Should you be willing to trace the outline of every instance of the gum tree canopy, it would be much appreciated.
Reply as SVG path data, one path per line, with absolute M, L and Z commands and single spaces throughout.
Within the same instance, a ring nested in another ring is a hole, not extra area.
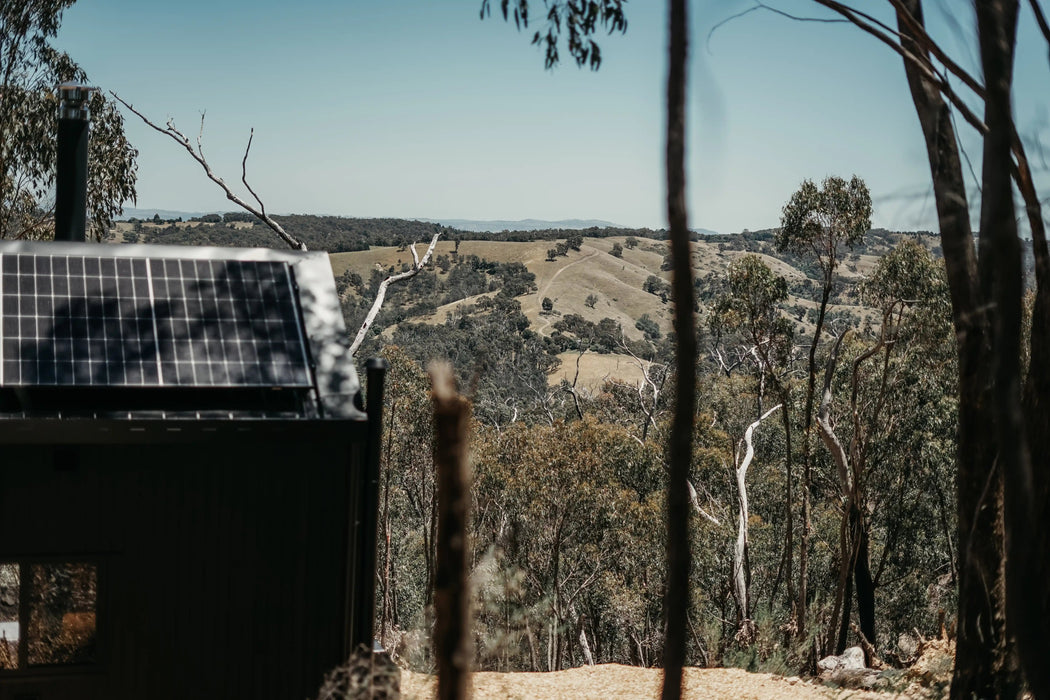
M 550 69 L 557 65 L 560 59 L 559 50 L 560 37 L 564 31 L 569 52 L 579 67 L 587 65 L 593 70 L 597 70 L 601 63 L 601 53 L 598 44 L 591 38 L 601 28 L 611 34 L 616 31 L 626 33 L 627 21 L 623 8 L 624 0 L 548 0 L 544 3 L 546 24 L 545 28 L 534 32 L 531 43 L 538 46 L 543 46 L 545 51 L 545 68 Z M 516 27 L 530 27 L 529 0 L 500 0 L 500 10 L 505 21 L 513 17 Z M 480 16 L 484 18 L 491 14 L 491 0 L 482 0 Z
M 45 238 L 53 235 L 52 223 L 55 175 L 57 110 L 56 85 L 65 82 L 87 83 L 87 74 L 69 56 L 50 45 L 61 24 L 62 13 L 75 0 L 4 0 L 0 5 L 0 238 Z M 125 137 L 122 117 L 97 90 L 91 100 L 92 119 L 88 176 L 88 217 L 93 236 L 100 237 L 112 224 L 113 216 L 120 213 L 122 203 L 135 197 L 136 153 Z

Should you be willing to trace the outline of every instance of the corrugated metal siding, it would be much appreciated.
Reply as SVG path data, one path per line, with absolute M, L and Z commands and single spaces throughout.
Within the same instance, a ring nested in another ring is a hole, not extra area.
M 253 698 L 298 699 L 315 695 L 325 672 L 343 660 L 350 448 L 348 439 L 273 442 L 258 434 L 243 444 L 133 446 L 99 445 L 79 448 L 79 466 L 70 471 L 54 471 L 48 448 L 5 446 L 0 464 L 0 557 L 91 555 L 101 560 L 99 627 L 102 662 L 90 673 L 18 679 L 0 676 L 0 700 L 37 691 L 41 700 L 68 698 Z

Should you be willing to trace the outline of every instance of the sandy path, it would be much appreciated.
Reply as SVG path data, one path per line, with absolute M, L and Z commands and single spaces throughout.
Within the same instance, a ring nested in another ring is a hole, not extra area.
M 604 664 L 548 673 L 507 673 L 481 672 L 473 674 L 474 700 L 553 700 L 583 699 L 612 700 L 660 697 L 662 670 L 611 664 Z M 892 694 L 839 690 L 801 680 L 745 671 L 740 669 L 705 669 L 687 668 L 685 675 L 685 691 L 682 697 L 688 700 L 825 700 L 848 697 L 852 700 L 891 700 Z M 429 700 L 434 697 L 435 680 L 433 676 L 402 670 L 402 695 L 407 700 Z

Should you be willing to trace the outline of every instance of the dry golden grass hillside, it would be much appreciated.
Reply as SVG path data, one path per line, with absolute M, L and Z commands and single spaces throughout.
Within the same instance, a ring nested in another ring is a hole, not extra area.
M 547 261 L 547 251 L 555 242 L 545 240 L 529 242 L 460 241 L 459 255 L 474 255 L 491 261 L 523 263 L 536 277 L 536 291 L 519 298 L 524 313 L 536 332 L 549 336 L 558 317 L 575 314 L 595 323 L 608 317 L 622 325 L 626 336 L 636 339 L 642 337 L 634 323 L 644 314 L 648 314 L 666 335 L 672 327 L 672 304 L 642 289 L 646 279 L 653 274 L 668 282 L 670 274 L 660 270 L 667 249 L 666 242 L 640 239 L 636 248 L 626 248 L 625 237 L 585 238 L 580 250 L 570 250 L 567 255 Z M 412 262 L 411 251 L 392 247 L 374 247 L 370 250 L 332 254 L 331 261 L 336 277 L 351 269 L 366 278 L 374 268 L 382 269 Z M 608 377 L 634 382 L 640 377 L 640 370 L 629 356 L 587 354 L 581 362 L 580 381 L 583 386 L 595 386 Z M 731 261 L 746 253 L 709 241 L 694 243 L 694 266 L 698 279 L 710 274 L 723 275 Z M 878 257 L 869 255 L 852 256 L 841 266 L 840 273 L 845 279 L 858 278 L 869 272 Z M 765 254 L 759 254 L 771 268 L 791 281 L 804 280 L 804 273 L 778 258 Z M 460 306 L 476 302 L 476 296 L 438 307 L 434 314 L 411 319 L 415 322 L 443 323 L 450 312 Z M 573 378 L 576 371 L 575 356 L 566 354 L 560 369 L 552 377 L 552 382 Z M 451 254 L 456 244 L 447 240 L 438 242 L 434 255 Z M 810 299 L 790 298 L 788 304 L 808 309 L 817 307 Z M 543 314 L 542 301 L 546 297 L 554 301 L 552 314 Z M 846 309 L 870 316 L 864 308 L 831 306 L 830 311 Z M 614 244 L 623 245 L 622 258 L 611 255 Z M 598 299 L 592 309 L 585 303 L 590 294 Z M 800 331 L 809 325 L 805 319 L 795 319 Z M 419 255 L 425 251 L 426 242 L 416 245 Z M 705 323 L 705 309 L 702 305 L 700 323 Z

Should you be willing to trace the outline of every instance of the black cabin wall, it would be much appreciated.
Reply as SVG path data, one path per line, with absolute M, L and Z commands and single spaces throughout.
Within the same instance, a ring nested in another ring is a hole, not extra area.
M 303 698 L 315 695 L 324 674 L 344 659 L 350 480 L 362 458 L 346 439 L 275 440 L 260 432 L 234 444 L 3 446 L 0 464 L 0 561 L 46 556 L 96 559 L 100 564 L 98 615 L 99 663 L 89 668 L 0 675 L 0 699 L 130 698 Z

